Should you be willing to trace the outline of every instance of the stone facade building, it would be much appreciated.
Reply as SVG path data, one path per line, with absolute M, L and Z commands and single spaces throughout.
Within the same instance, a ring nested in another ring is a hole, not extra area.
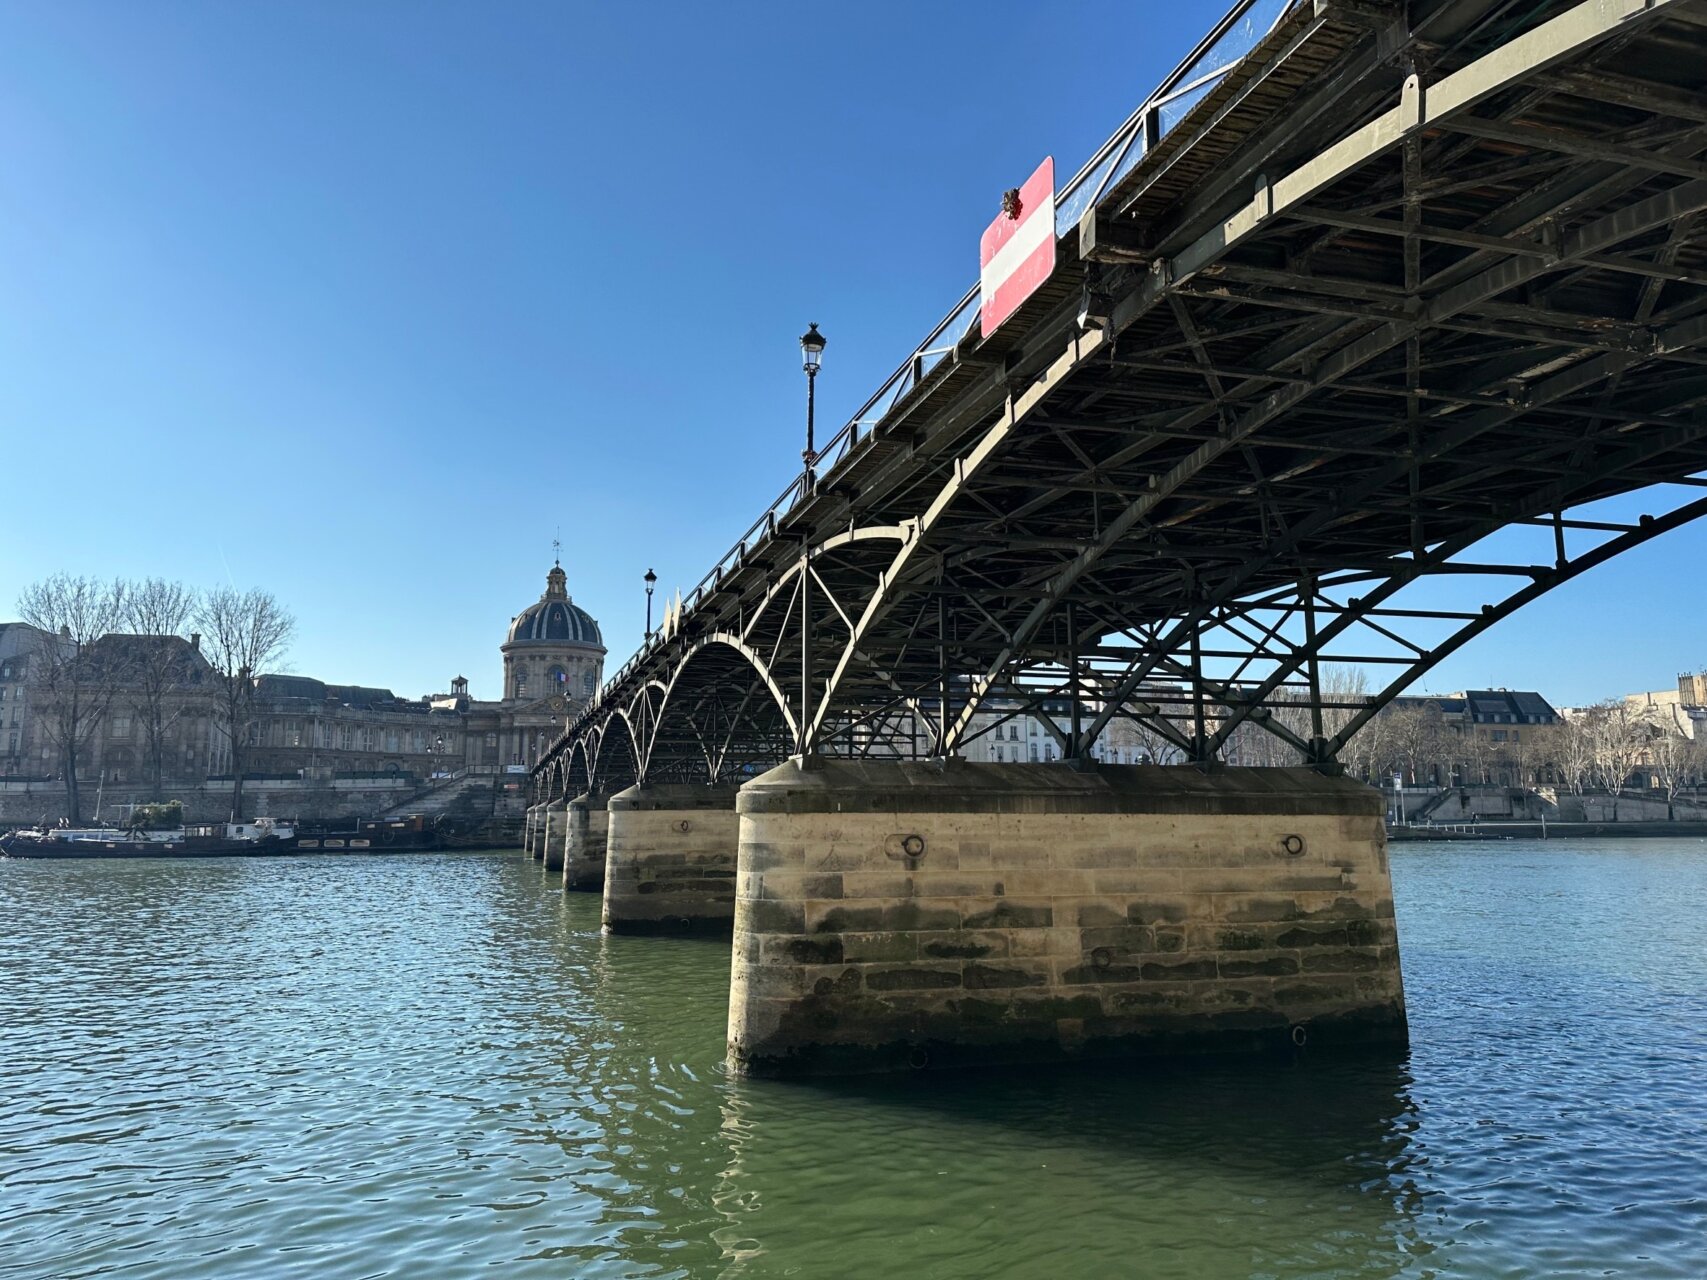
M 504 677 L 502 698 L 477 700 L 459 675 L 446 693 L 408 699 L 384 688 L 336 684 L 304 676 L 268 674 L 255 679 L 254 715 L 241 730 L 247 738 L 245 777 L 322 784 L 342 779 L 401 777 L 425 782 L 466 770 L 482 772 L 526 771 L 601 683 L 605 651 L 597 621 L 570 600 L 561 564 L 553 564 L 541 598 L 514 618 L 501 648 Z M 114 635 L 97 642 L 104 669 L 122 673 L 164 659 L 172 673 L 160 702 L 163 789 L 203 784 L 230 774 L 230 743 L 211 696 L 215 677 L 195 637 Z M 44 640 L 33 627 L 0 623 L 0 778 L 54 780 L 63 769 L 57 748 L 39 728 L 41 695 L 28 680 L 30 657 Z M 126 788 L 152 781 L 148 706 L 140 681 L 117 677 L 91 743 L 81 753 L 79 778 Z
M 31 747 L 31 731 L 28 682 L 31 654 L 40 641 L 39 632 L 23 623 L 0 623 L 0 776 L 22 772 Z
M 1697 742 L 1707 742 L 1707 672 L 1679 674 L 1676 688 L 1628 695 L 1624 699 L 1655 723 L 1673 727 L 1685 736 Z

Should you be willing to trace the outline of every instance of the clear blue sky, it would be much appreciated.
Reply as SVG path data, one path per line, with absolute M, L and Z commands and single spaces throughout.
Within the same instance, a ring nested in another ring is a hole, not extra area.
M 614 669 L 639 640 L 648 565 L 666 588 L 691 585 L 798 467 L 803 386 L 795 338 L 814 319 L 830 337 L 820 389 L 823 420 L 842 422 L 976 277 L 978 237 L 1001 197 L 1050 152 L 1064 181 L 1215 19 L 1217 3 L 606 5 L 558 3 L 0 2 L 0 618 L 27 582 L 56 570 L 267 586 L 299 617 L 293 670 L 418 695 L 467 673 L 478 696 L 498 693 L 498 645 L 510 616 L 539 595 L 559 525 L 572 595 L 602 621 Z M 1677 669 L 1707 664 L 1702 578 L 1707 528 L 1675 533 L 1508 621 L 1426 681 L 1434 690 L 1481 684 L 1538 687 L 1563 703 L 1671 683 Z

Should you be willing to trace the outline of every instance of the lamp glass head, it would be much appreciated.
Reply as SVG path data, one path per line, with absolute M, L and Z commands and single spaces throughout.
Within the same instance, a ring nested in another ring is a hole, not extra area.
M 804 367 L 809 373 L 816 372 L 820 364 L 822 353 L 826 345 L 826 338 L 819 332 L 817 323 L 812 323 L 807 333 L 799 339 L 804 361 Z

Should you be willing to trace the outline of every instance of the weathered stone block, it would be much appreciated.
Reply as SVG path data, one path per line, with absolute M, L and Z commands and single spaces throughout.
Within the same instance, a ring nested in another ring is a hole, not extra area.
M 968 989 L 986 990 L 1007 989 L 1047 985 L 1051 979 L 1047 967 L 1018 967 L 1011 963 L 995 964 L 974 962 L 966 964 L 962 971 L 963 984 Z
M 975 960 L 1009 955 L 1009 936 L 1001 931 L 981 931 L 955 930 L 938 933 L 920 932 L 913 935 L 917 938 L 919 954 L 927 958 Z
M 1163 898 L 1147 897 L 1138 901 L 1130 902 L 1126 909 L 1127 918 L 1134 922 L 1147 925 L 1162 924 L 1179 924 L 1191 917 L 1194 907 L 1201 913 L 1203 905 L 1182 897 Z
M 838 935 L 844 951 L 844 959 L 849 962 L 896 961 L 916 959 L 919 953 L 919 938 L 931 936 L 906 932 L 883 932 L 867 933 L 851 932 Z
M 1101 899 L 1075 899 L 1071 904 L 1058 902 L 1057 907 L 1061 914 L 1068 915 L 1082 928 L 1104 927 L 1123 924 L 1128 920 L 1128 912 L 1120 906 Z
M 963 924 L 967 929 L 1018 929 L 1049 928 L 1054 922 L 1053 906 L 1047 901 L 1020 902 L 1004 898 L 985 907 L 973 902 L 964 909 Z
M 928 968 L 921 967 L 891 968 L 884 966 L 872 966 L 867 969 L 864 976 L 866 986 L 871 990 L 878 991 L 949 988 L 962 986 L 962 974 L 959 969 L 950 967 Z
M 1294 975 L 1300 971 L 1299 961 L 1291 956 L 1272 956 L 1265 958 L 1237 958 L 1223 957 L 1217 962 L 1220 976 L 1231 979 L 1239 979 L 1255 977 L 1280 977 Z
M 798 934 L 805 932 L 806 909 L 804 904 L 761 899 L 757 900 L 737 900 L 735 922 L 737 928 L 753 933 Z M 839 928 L 826 931 L 842 932 Z

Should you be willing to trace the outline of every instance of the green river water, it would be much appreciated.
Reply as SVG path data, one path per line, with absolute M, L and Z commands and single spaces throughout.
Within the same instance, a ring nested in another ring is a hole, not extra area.
M 1069 1278 L 1090 1277 L 1707 1276 L 1707 841 L 1402 844 L 1392 853 L 1413 1043 L 1403 1058 L 1264 1060 L 787 1083 L 731 1081 L 722 1068 L 729 953 L 726 941 L 602 937 L 596 897 L 568 894 L 521 854 L 0 864 L 0 1277 L 748 1277 Z

